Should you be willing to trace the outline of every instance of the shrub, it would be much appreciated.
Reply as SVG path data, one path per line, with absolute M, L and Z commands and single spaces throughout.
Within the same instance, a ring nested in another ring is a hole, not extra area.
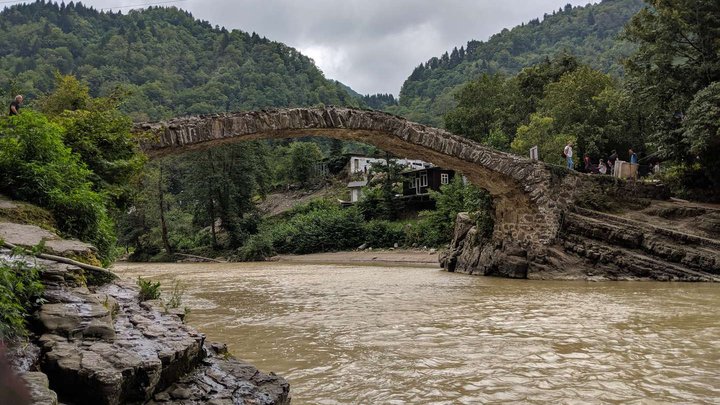
M 380 220 L 374 220 L 366 223 L 364 227 L 364 241 L 373 247 L 392 247 L 396 243 L 404 246 L 406 237 L 403 223 Z
M 44 288 L 39 279 L 39 269 L 19 261 L 8 262 L 3 260 L 0 264 L 0 341 L 6 341 L 13 338 L 27 336 L 27 325 L 26 320 L 32 308 L 41 302 L 41 296 Z
M 237 253 L 234 259 L 241 261 L 261 261 L 267 258 L 275 255 L 275 250 L 273 246 L 272 240 L 270 235 L 264 233 L 260 233 L 252 236 L 246 241 L 245 245 L 238 249 L 237 248 Z
M 362 244 L 364 239 L 363 218 L 355 208 L 343 209 L 327 201 L 319 200 L 297 207 L 289 213 L 284 221 L 271 224 L 265 231 L 275 252 L 301 254 L 341 250 L 354 248 Z
M 89 180 L 92 174 L 80 160 L 63 142 L 63 128 L 56 124 L 49 122 L 43 115 L 25 110 L 21 115 L 0 120 L 0 191 L 14 198 L 31 202 L 50 209 L 56 219 L 59 230 L 63 233 L 95 244 L 105 262 L 111 260 L 115 239 L 113 230 L 114 226 L 107 213 L 104 197 L 92 189 L 92 185 Z
M 140 277 L 138 277 L 137 285 L 140 287 L 139 297 L 141 301 L 154 300 L 160 298 L 161 293 L 160 288 L 161 285 L 160 282 L 154 282 L 150 280 L 145 280 Z

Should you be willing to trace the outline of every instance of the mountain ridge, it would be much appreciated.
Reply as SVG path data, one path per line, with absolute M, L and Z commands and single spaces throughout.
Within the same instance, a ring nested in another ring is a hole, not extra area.
M 562 52 L 572 53 L 582 63 L 614 76 L 623 75 L 620 59 L 630 54 L 635 47 L 616 38 L 628 20 L 644 6 L 643 0 L 604 0 L 600 3 L 574 7 L 569 5 L 545 15 L 542 21 L 538 18 L 493 35 L 486 41 L 471 40 L 464 46 L 445 53 L 439 57 L 434 57 L 416 67 L 401 88 L 399 95 L 399 105 L 386 107 L 387 111 L 421 123 L 437 126 L 443 126 L 442 116 L 455 106 L 454 91 L 483 73 L 511 75 Z

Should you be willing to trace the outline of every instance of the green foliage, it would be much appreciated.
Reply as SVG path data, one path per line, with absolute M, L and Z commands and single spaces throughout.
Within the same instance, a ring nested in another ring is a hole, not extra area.
M 322 152 L 318 146 L 314 143 L 308 142 L 293 142 L 289 145 L 287 153 L 289 160 L 288 171 L 289 169 L 289 178 L 304 185 L 311 183 L 315 179 L 314 175 L 316 165 L 322 160 L 323 156 Z
M 661 172 L 657 177 L 663 184 L 667 185 L 673 194 L 678 197 L 702 201 L 716 201 L 720 200 L 720 188 L 710 184 L 707 174 L 707 170 L 698 162 L 692 164 L 684 163 L 673 164 L 664 166 Z
M 64 127 L 51 122 L 43 115 L 26 110 L 20 115 L 0 120 L 0 192 L 17 199 L 28 201 L 49 209 L 55 217 L 59 230 L 66 234 L 95 244 L 104 260 L 110 259 L 115 241 L 113 224 L 107 213 L 104 197 L 92 189 L 91 177 L 92 173 L 75 153 L 63 143 Z
M 52 89 L 54 72 L 71 73 L 88 83 L 91 95 L 108 97 L 120 90 L 129 94 L 128 101 L 120 108 L 136 120 L 161 119 L 187 114 L 211 113 L 274 107 L 329 105 L 359 105 L 363 102 L 349 94 L 340 83 L 326 79 L 310 58 L 281 43 L 271 41 L 256 34 L 216 27 L 176 8 L 152 7 L 127 13 L 99 12 L 78 2 L 60 5 L 49 1 L 9 6 L 0 15 L 0 50 L 0 86 L 34 98 Z M 79 102 L 76 109 L 85 109 L 81 99 L 72 97 L 84 89 L 79 87 L 67 95 L 57 96 L 64 106 L 68 100 Z M 51 101 L 44 105 L 57 111 Z M 19 46 L 17 38 L 24 38 Z
M 447 244 L 452 238 L 457 216 L 460 212 L 468 212 L 474 214 L 478 226 L 484 233 L 489 232 L 488 237 L 494 228 L 492 200 L 487 192 L 470 184 L 464 185 L 461 176 L 456 176 L 451 183 L 442 186 L 439 192 L 431 191 L 431 196 L 436 202 L 436 210 L 424 212 L 421 219 L 418 223 L 412 224 L 405 230 L 407 244 L 415 244 L 421 246 L 441 246 Z
M 40 270 L 21 261 L 1 261 L 0 262 L 0 342 L 5 342 L 16 337 L 27 336 L 27 320 L 32 309 L 39 304 L 44 288 L 40 280 Z
M 286 222 L 273 227 L 270 232 L 273 247 L 280 253 L 304 254 L 309 253 L 346 250 L 355 248 L 364 242 L 363 227 L 363 220 L 361 215 L 355 208 L 343 209 L 328 203 L 313 208 L 306 212 L 295 215 Z
M 716 82 L 697 93 L 689 107 L 686 118 L 683 123 L 685 144 L 689 145 L 690 152 L 697 157 L 704 170 L 711 187 L 716 190 L 720 189 L 720 82 Z
M 600 71 L 616 76 L 622 75 L 622 68 L 618 62 L 621 58 L 630 54 L 634 49 L 631 44 L 617 40 L 617 36 L 622 30 L 624 25 L 643 5 L 642 0 L 605 1 L 580 7 L 567 7 L 560 12 L 545 15 L 542 21 L 535 19 L 509 30 L 505 29 L 485 42 L 471 40 L 465 46 L 429 60 L 416 68 L 402 86 L 399 98 L 399 106 L 386 106 L 386 111 L 423 123 L 438 126 L 443 124 L 442 117 L 457 105 L 452 96 L 463 85 L 485 73 L 491 75 L 499 74 L 514 75 L 524 68 L 542 63 L 546 59 L 565 51 L 571 52 L 582 63 L 587 64 Z M 532 97 L 525 99 L 532 108 Z
M 647 0 L 649 6 L 638 13 L 628 24 L 625 37 L 638 45 L 638 49 L 625 63 L 628 76 L 627 87 L 638 105 L 642 107 L 645 115 L 649 117 L 648 124 L 649 141 L 660 157 L 680 162 L 691 162 L 694 158 L 691 146 L 684 137 L 683 118 L 688 111 L 697 93 L 720 80 L 720 25 L 720 2 L 713 0 Z
M 539 150 L 539 158 L 549 163 L 559 164 L 563 164 L 564 160 L 561 155 L 564 147 L 568 141 L 575 141 L 574 137 L 566 135 L 556 134 L 554 124 L 555 120 L 550 117 L 545 117 L 538 114 L 532 114 L 529 125 L 524 125 L 518 128 L 517 135 L 510 146 L 515 153 L 522 155 L 528 155 L 530 148 L 537 145 Z
M 182 305 L 183 299 L 186 289 L 183 283 L 179 280 L 175 280 L 173 283 L 172 288 L 170 292 L 170 298 L 163 304 L 168 308 L 178 308 Z
M 395 198 L 397 194 L 402 193 L 402 184 L 403 180 L 402 171 L 406 169 L 387 153 L 383 161 L 372 164 L 369 173 L 370 180 L 368 186 L 363 191 L 363 196 L 357 204 L 357 208 L 363 215 L 366 220 L 376 219 L 389 220 L 395 220 L 402 209 L 402 201 Z
M 393 247 L 396 243 L 400 246 L 405 245 L 406 236 L 405 233 L 405 224 L 401 222 L 394 222 L 383 220 L 371 220 L 364 224 L 364 241 L 369 244 L 369 246 L 382 248 L 383 247 Z
M 139 293 L 139 297 L 140 301 L 154 300 L 160 298 L 161 294 L 160 286 L 161 286 L 160 282 L 154 282 L 151 280 L 145 280 L 138 276 L 137 284 L 140 289 Z
M 461 88 L 455 95 L 458 102 L 457 107 L 445 115 L 445 125 L 447 129 L 455 133 L 464 135 L 469 138 L 479 142 L 486 143 L 493 130 L 500 130 L 507 112 L 515 105 L 519 104 L 518 99 L 520 95 L 515 81 L 507 81 L 500 75 L 491 75 L 483 74 L 479 79 L 471 82 Z
M 270 235 L 263 233 L 259 233 L 248 238 L 244 245 L 237 250 L 236 256 L 234 259 L 245 262 L 252 261 L 260 261 L 273 256 L 276 254 Z

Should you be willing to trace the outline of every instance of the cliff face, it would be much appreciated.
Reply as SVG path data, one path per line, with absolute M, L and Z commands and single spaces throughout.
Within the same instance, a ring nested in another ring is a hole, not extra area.
M 589 202 L 582 200 L 593 195 L 603 196 L 604 204 L 610 204 L 624 213 L 615 215 L 574 205 L 565 211 L 560 232 L 553 244 L 540 254 L 533 254 L 523 249 L 511 240 L 497 240 L 481 237 L 470 215 L 462 212 L 457 219 L 454 237 L 449 250 L 440 257 L 441 265 L 449 271 L 481 275 L 535 279 L 570 279 L 720 281 L 720 217 L 720 208 L 660 200 L 665 194 L 661 187 L 620 183 L 612 188 L 603 188 L 611 183 L 600 183 L 576 193 L 577 203 L 587 206 Z

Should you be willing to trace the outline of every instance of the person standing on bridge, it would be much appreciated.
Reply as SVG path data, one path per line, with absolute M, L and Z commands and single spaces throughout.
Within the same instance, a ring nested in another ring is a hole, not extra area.
M 573 142 L 569 140 L 563 151 L 563 155 L 565 156 L 568 169 L 573 169 L 574 167 L 574 163 L 572 158 L 573 156 L 573 150 L 572 148 Z

